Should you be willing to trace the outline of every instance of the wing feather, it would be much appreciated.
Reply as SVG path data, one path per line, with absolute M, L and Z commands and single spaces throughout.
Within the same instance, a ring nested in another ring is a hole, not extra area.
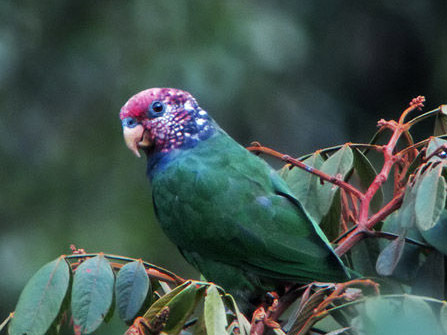
M 316 280 L 325 281 L 346 279 L 346 275 L 343 267 L 320 228 L 310 219 L 284 182 L 264 161 L 250 153 L 224 134 L 209 139 L 186 153 L 180 152 L 153 181 L 153 195 L 160 223 L 170 238 L 186 253 L 195 253 L 219 262 L 241 268 L 263 277 L 287 280 L 306 281 Z

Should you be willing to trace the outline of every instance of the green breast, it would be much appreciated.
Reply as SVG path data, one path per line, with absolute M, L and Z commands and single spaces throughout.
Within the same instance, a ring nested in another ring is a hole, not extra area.
M 168 161 L 152 179 L 152 190 L 158 218 L 162 227 L 166 233 L 180 248 L 187 249 L 205 248 L 208 253 L 209 235 L 216 236 L 226 241 L 231 241 L 234 237 L 232 233 L 235 224 L 248 220 L 250 215 L 246 211 L 247 204 L 254 202 L 259 194 L 263 194 L 266 185 L 258 179 L 260 175 L 264 175 L 264 179 L 268 179 L 268 170 L 264 164 L 251 166 L 244 166 L 254 157 L 230 138 L 218 134 L 190 149 L 177 151 L 174 158 Z M 241 178 L 241 169 L 257 177 L 252 179 Z

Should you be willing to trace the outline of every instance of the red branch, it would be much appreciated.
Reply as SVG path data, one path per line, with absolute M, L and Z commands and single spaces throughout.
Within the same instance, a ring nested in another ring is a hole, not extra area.
M 280 159 L 287 163 L 300 168 L 308 172 L 318 176 L 321 180 L 325 180 L 342 188 L 346 191 L 360 199 L 364 196 L 358 189 L 346 182 L 342 179 L 337 177 L 331 176 L 319 170 L 309 166 L 299 160 L 266 147 L 256 145 L 256 146 L 247 147 L 248 151 L 264 153 L 269 155 Z
M 399 155 L 394 153 L 395 148 L 400 137 L 408 131 L 410 124 L 404 122 L 405 118 L 408 114 L 416 109 L 421 109 L 425 100 L 421 95 L 411 101 L 410 105 L 402 114 L 398 122 L 380 120 L 378 124 L 381 128 L 386 128 L 391 129 L 393 133 L 388 143 L 384 145 L 382 150 L 384 157 L 384 163 L 382 169 L 371 184 L 366 192 L 364 197 L 360 200 L 360 204 L 359 217 L 357 227 L 344 238 L 335 250 L 338 256 L 342 256 L 356 244 L 365 237 L 364 233 L 375 227 L 373 226 L 400 206 L 403 196 L 403 192 L 397 195 L 385 206 L 378 212 L 373 217 L 369 218 L 369 210 L 371 201 L 375 194 L 387 180 L 393 166 L 399 160 Z
M 319 177 L 323 181 L 329 182 L 338 186 L 348 193 L 351 197 L 352 202 L 355 207 L 354 229 L 341 239 L 339 245 L 335 250 L 338 256 L 342 256 L 356 244 L 361 240 L 366 237 L 368 232 L 379 222 L 385 218 L 391 213 L 400 207 L 404 193 L 400 187 L 394 189 L 396 193 L 391 201 L 371 217 L 369 217 L 370 204 L 374 196 L 387 180 L 395 164 L 399 162 L 399 164 L 404 165 L 409 163 L 409 159 L 403 159 L 403 153 L 395 153 L 396 144 L 403 135 L 411 147 L 414 147 L 408 131 L 413 122 L 404 122 L 409 113 L 417 109 L 421 109 L 425 100 L 424 96 L 419 96 L 411 101 L 409 106 L 401 115 L 398 122 L 381 120 L 377 123 L 381 130 L 388 129 L 392 130 L 392 136 L 386 145 L 375 148 L 382 153 L 384 157 L 384 163 L 380 172 L 370 185 L 365 193 L 363 193 L 353 186 L 336 176 L 331 176 L 319 170 L 309 166 L 299 160 L 283 154 L 272 149 L 264 147 L 260 145 L 254 145 L 247 148 L 250 151 L 267 154 L 280 159 L 292 165 L 300 168 Z M 355 197 L 359 200 L 359 208 L 357 209 Z M 407 169 L 401 169 L 398 174 L 402 174 Z

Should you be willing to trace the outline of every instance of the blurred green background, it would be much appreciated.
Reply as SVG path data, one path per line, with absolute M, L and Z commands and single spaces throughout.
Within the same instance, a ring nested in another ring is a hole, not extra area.
M 298 155 L 348 141 L 367 141 L 375 131 L 376 121 L 381 118 L 395 118 L 413 96 L 427 95 L 429 109 L 447 101 L 447 27 L 445 20 L 447 1 L 335 1 L 164 0 L 160 1 L 126 0 L 95 1 L 65 0 L 20 1 L 0 0 L 0 12 L 0 322 L 13 310 L 19 294 L 29 277 L 42 265 L 68 251 L 71 242 L 91 252 L 101 251 L 140 258 L 168 268 L 184 277 L 198 276 L 161 233 L 152 213 L 149 184 L 145 176 L 145 162 L 135 158 L 123 143 L 118 113 L 121 106 L 134 93 L 150 87 L 177 87 L 191 92 L 199 102 L 232 136 L 245 146 L 254 140 L 292 155 Z M 107 325 L 98 334 L 111 332 Z

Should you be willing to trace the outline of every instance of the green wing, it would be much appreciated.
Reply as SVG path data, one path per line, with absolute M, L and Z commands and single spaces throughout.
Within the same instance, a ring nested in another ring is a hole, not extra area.
M 334 253 L 322 231 L 306 214 L 283 180 L 262 160 L 248 152 L 222 131 L 191 149 L 178 152 L 176 157 L 162 167 L 152 180 L 154 202 L 161 226 L 169 237 L 176 243 L 190 261 L 203 268 L 207 266 L 207 260 L 232 266 L 263 278 L 303 282 L 318 281 L 340 281 L 348 278 L 341 262 Z M 206 274 L 208 269 L 200 269 Z

